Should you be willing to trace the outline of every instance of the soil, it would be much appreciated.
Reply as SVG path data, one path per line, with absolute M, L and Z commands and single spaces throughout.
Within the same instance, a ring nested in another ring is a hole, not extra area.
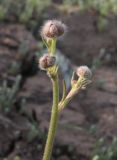
M 97 15 L 92 12 L 81 13 L 77 12 L 67 13 L 62 12 L 57 14 L 57 18 L 62 19 L 68 26 L 68 32 L 63 39 L 59 41 L 58 46 L 59 50 L 70 60 L 73 66 L 87 64 L 94 70 L 92 84 L 84 91 L 77 95 L 64 111 L 60 114 L 57 134 L 56 136 L 53 154 L 53 160 L 87 160 L 91 159 L 95 144 L 100 137 L 104 137 L 108 140 L 112 139 L 113 137 L 117 135 L 117 129 L 116 125 L 117 121 L 117 72 L 116 74 L 117 66 L 117 44 L 117 34 L 116 29 L 117 21 L 117 17 L 113 16 L 109 17 L 110 22 L 108 27 L 102 32 L 97 30 Z M 21 74 L 22 76 L 22 81 L 13 109 L 6 113 L 1 110 L 0 117 L 0 160 L 6 159 L 10 160 L 17 156 L 21 157 L 22 160 L 41 160 L 49 123 L 51 110 L 52 98 L 52 90 L 50 81 L 44 71 L 37 70 L 37 63 L 35 59 L 34 53 L 39 50 L 36 39 L 29 30 L 27 30 L 22 24 L 12 24 L 8 24 L 4 23 L 0 25 L 0 83 L 2 83 L 4 79 L 8 80 L 8 86 L 13 85 L 16 75 Z M 26 47 L 28 46 L 26 52 L 26 56 L 23 56 L 23 61 L 21 55 L 19 52 L 19 48 L 23 42 L 26 42 Z M 9 69 L 15 61 L 20 64 L 20 69 L 10 72 Z M 47 11 L 50 13 L 50 17 L 55 17 L 56 13 Z M 91 129 L 95 127 L 93 134 Z M 100 64 L 98 67 L 96 61 Z

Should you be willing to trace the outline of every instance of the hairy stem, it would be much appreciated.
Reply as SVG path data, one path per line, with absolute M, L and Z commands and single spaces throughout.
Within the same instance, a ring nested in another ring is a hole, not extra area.
M 43 160 L 50 160 L 52 152 L 53 144 L 56 131 L 57 127 L 58 115 L 58 110 L 59 94 L 58 80 L 58 76 L 56 76 L 53 80 L 52 78 L 53 90 L 53 103 L 51 115 L 50 125 L 49 128 L 48 135 L 47 139 L 44 153 Z

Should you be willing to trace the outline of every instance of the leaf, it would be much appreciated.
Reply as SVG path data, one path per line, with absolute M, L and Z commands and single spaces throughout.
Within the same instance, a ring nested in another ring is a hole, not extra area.
M 50 41 L 46 41 L 42 35 L 43 44 L 44 43 L 48 50 L 49 52 L 50 50 L 50 44 L 51 46 Z
M 65 80 L 63 80 L 63 93 L 61 102 L 64 101 L 65 97 L 66 97 L 67 89 Z

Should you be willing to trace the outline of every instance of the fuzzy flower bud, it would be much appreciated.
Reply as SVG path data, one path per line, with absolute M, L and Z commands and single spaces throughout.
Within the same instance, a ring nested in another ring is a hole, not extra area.
M 61 36 L 65 33 L 66 27 L 61 21 L 55 20 L 48 20 L 44 25 L 42 28 L 41 33 L 41 35 L 45 38 L 56 38 Z
M 53 56 L 48 55 L 50 54 L 44 54 L 39 60 L 39 67 L 40 69 L 45 70 L 50 67 L 51 67 L 55 64 L 56 58 Z
M 92 73 L 90 69 L 86 66 L 81 66 L 77 68 L 76 74 L 80 77 L 87 78 L 87 79 L 91 79 L 92 75 Z

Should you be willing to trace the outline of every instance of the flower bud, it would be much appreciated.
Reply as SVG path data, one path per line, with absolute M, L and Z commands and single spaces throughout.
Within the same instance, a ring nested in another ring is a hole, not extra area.
M 48 55 L 50 54 L 46 54 L 42 56 L 39 60 L 39 68 L 43 70 L 45 70 L 50 67 L 51 67 L 55 64 L 56 58 L 53 56 Z
M 87 78 L 87 79 L 91 79 L 92 75 L 92 73 L 90 69 L 86 66 L 81 66 L 77 68 L 76 74 L 80 77 Z
M 44 25 L 42 28 L 41 33 L 41 35 L 45 38 L 56 38 L 61 36 L 65 33 L 66 27 L 61 21 L 55 20 L 48 20 Z

